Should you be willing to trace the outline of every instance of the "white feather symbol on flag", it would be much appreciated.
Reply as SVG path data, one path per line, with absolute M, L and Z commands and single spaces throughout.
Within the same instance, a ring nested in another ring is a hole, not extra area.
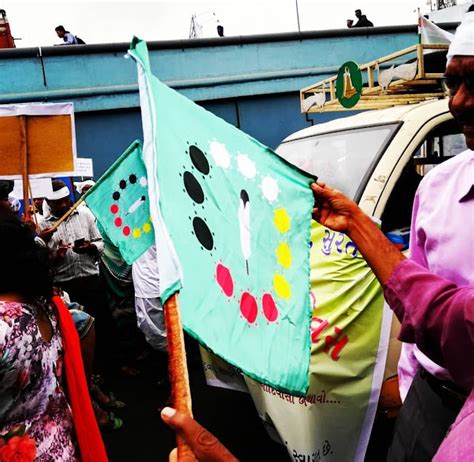
M 246 262 L 246 266 L 247 274 L 249 274 L 249 268 L 248 261 L 251 255 L 251 247 L 250 224 L 250 205 L 248 193 L 244 190 L 241 190 L 240 197 L 240 202 L 239 206 L 238 215 L 240 231 L 240 239 L 241 247 L 244 258 Z

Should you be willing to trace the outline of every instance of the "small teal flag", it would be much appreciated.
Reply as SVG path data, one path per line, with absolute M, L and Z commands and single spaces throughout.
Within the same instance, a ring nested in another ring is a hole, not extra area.
M 109 238 L 119 249 L 122 256 L 127 263 L 131 264 L 138 258 L 155 242 L 154 231 L 150 216 L 147 176 L 145 166 L 143 162 L 141 145 L 139 141 L 134 141 L 120 157 L 87 193 L 84 197 L 85 202 L 97 219 Z
M 310 353 L 310 324 L 311 316 L 309 251 L 311 216 L 314 200 L 309 184 L 315 180 L 283 160 L 267 147 L 163 84 L 151 74 L 146 43 L 134 38 L 129 54 L 137 61 L 144 136 L 143 157 L 149 179 L 150 210 L 155 229 L 160 280 L 163 302 L 178 289 L 183 323 L 187 331 L 211 350 L 252 377 L 276 388 L 296 394 L 306 394 Z

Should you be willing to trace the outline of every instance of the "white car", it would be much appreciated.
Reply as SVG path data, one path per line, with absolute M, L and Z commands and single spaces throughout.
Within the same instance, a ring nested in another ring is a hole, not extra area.
M 467 149 L 464 136 L 449 111 L 447 98 L 380 110 L 369 111 L 306 128 L 285 138 L 277 149 L 277 153 L 288 161 L 313 174 L 331 186 L 337 188 L 356 201 L 367 214 L 380 220 L 383 232 L 406 230 L 410 226 L 412 206 L 416 189 L 424 174 L 435 165 Z M 396 339 L 399 326 L 394 317 L 388 358 L 384 378 L 396 375 L 400 344 Z

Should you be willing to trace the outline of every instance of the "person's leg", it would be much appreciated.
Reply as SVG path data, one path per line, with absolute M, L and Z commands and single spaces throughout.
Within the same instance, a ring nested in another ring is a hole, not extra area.
M 166 353 L 167 351 L 166 326 L 165 328 L 164 310 L 159 298 L 149 298 L 135 297 L 135 307 L 137 318 L 137 323 L 138 327 L 143 333 L 148 343 L 156 350 Z
M 91 387 L 91 381 L 93 370 L 94 359 L 95 349 L 95 326 L 92 324 L 90 328 L 86 334 L 80 339 L 81 349 L 85 372 L 87 381 L 90 389 Z
M 100 277 L 98 275 L 84 278 L 75 279 L 62 284 L 62 288 L 69 293 L 71 300 L 79 303 L 84 306 L 85 311 L 95 318 L 96 336 L 96 348 L 95 361 L 97 368 L 104 370 L 116 366 L 115 356 L 115 346 L 117 342 L 116 328 L 115 323 L 109 309 L 108 309 L 104 286 Z
M 438 449 L 450 426 L 454 421 L 463 404 L 462 400 L 458 401 L 435 387 L 425 378 L 426 371 L 419 371 L 415 377 L 402 407 L 395 426 L 393 440 L 387 458 L 387 462 L 430 462 Z

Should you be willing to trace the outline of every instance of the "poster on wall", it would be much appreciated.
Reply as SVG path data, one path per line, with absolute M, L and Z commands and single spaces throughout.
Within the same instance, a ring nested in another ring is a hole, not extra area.
M 76 168 L 74 174 L 74 176 L 81 177 L 88 177 L 92 178 L 94 175 L 93 163 L 93 159 L 91 158 L 84 158 L 78 157 L 76 160 Z
M 0 165 L 0 176 L 12 179 L 20 179 L 27 175 L 31 178 L 72 176 L 76 167 L 76 144 L 73 103 L 26 103 L 24 104 L 0 105 L 0 157 L 2 161 Z

